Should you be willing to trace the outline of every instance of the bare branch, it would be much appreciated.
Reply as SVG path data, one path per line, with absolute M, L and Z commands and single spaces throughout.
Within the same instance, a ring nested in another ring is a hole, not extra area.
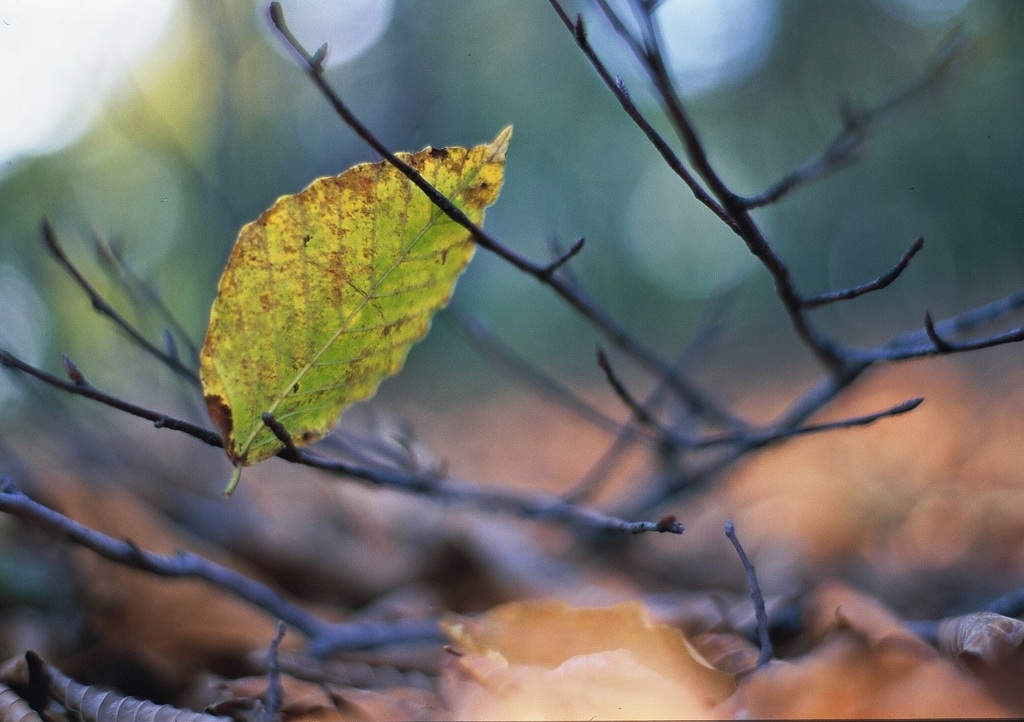
M 583 248 L 585 244 L 585 237 L 580 237 L 571 245 L 569 249 L 543 268 L 542 272 L 545 276 L 549 277 L 560 269 L 566 263 L 579 253 Z
M 264 412 L 261 416 L 263 422 L 273 433 L 276 438 L 284 444 L 285 450 L 291 453 L 297 453 L 297 447 L 295 446 L 294 439 L 281 422 L 276 419 L 272 413 L 268 412 Z
M 633 37 L 606 3 L 599 3 L 605 13 L 614 18 L 613 25 L 625 39 L 646 71 L 676 132 L 683 144 L 687 158 L 696 175 L 704 182 L 723 213 L 716 213 L 744 242 L 748 249 L 772 275 L 778 296 L 798 336 L 819 361 L 829 370 L 839 369 L 848 362 L 844 349 L 822 333 L 805 314 L 802 297 L 795 285 L 788 267 L 765 237 L 739 197 L 728 188 L 710 162 L 702 142 L 683 105 L 665 64 L 658 31 L 652 19 L 650 7 L 642 4 L 634 9 L 644 37 L 642 42 Z M 556 0 L 550 0 L 565 24 L 567 18 Z
M 538 264 L 512 250 L 471 221 L 462 211 L 413 168 L 390 151 L 350 110 L 317 70 L 316 63 L 287 27 L 280 4 L 273 2 L 270 7 L 270 17 L 274 26 L 303 64 L 309 77 L 340 118 L 366 143 L 421 190 L 439 210 L 468 231 L 476 243 L 552 289 L 604 334 L 614 344 L 651 372 L 667 379 L 680 396 L 698 412 L 715 422 L 733 426 L 732 416 L 693 384 L 679 374 L 673 374 L 670 365 L 637 339 L 626 329 L 610 317 L 601 307 L 558 276 L 545 273 L 547 266 Z
M 100 295 L 68 257 L 61 246 L 51 225 L 44 219 L 41 224 L 41 230 L 44 241 L 51 252 L 67 272 L 87 295 L 94 309 L 109 319 L 119 328 L 140 348 L 158 360 L 181 377 L 197 387 L 202 386 L 198 376 L 194 371 L 152 344 L 131 324 L 121 315 Z
M 280 619 L 312 639 L 323 633 L 330 625 L 284 599 L 268 586 L 191 552 L 178 550 L 174 555 L 162 555 L 144 550 L 132 543 L 115 539 L 79 523 L 32 499 L 18 489 L 7 477 L 0 479 L 0 510 L 31 522 L 58 536 L 63 537 L 111 561 L 160 576 L 197 578 L 225 590 Z
M 685 530 L 681 523 L 666 527 L 654 522 L 642 521 L 630 522 L 589 508 L 577 506 L 559 497 L 539 492 L 521 492 L 436 478 L 394 470 L 366 468 L 338 460 L 325 458 L 305 449 L 300 449 L 294 456 L 284 453 L 280 454 L 283 458 L 323 470 L 358 478 L 375 485 L 421 495 L 442 502 L 475 507 L 486 511 L 506 513 L 535 520 L 560 523 L 591 532 L 639 534 L 649 532 L 663 532 L 680 534 Z
M 883 121 L 903 109 L 946 75 L 954 64 L 964 53 L 966 45 L 963 33 L 958 30 L 952 34 L 937 54 L 937 60 L 918 78 L 903 90 L 870 109 L 855 114 L 845 113 L 846 121 L 836 136 L 817 154 L 809 159 L 771 186 L 760 193 L 741 199 L 747 209 L 760 207 L 775 203 L 795 189 L 814 182 L 835 172 L 854 160 L 869 134 Z
M 657 523 L 644 521 L 632 522 L 573 504 L 557 496 L 541 493 L 521 493 L 461 482 L 440 479 L 432 475 L 395 469 L 369 467 L 324 457 L 307 450 L 283 448 L 278 454 L 280 458 L 322 470 L 362 480 L 373 485 L 421 495 L 439 502 L 460 504 L 521 517 L 564 524 L 595 532 L 640 534 L 654 531 L 682 534 L 682 524 L 662 529 Z M 68 382 L 35 368 L 5 351 L 0 350 L 0 365 L 24 372 L 48 384 L 77 395 L 83 396 L 153 422 L 159 428 L 165 427 L 186 433 L 212 446 L 223 448 L 221 436 L 213 431 L 124 401 L 93 388 Z
M 853 351 L 854 358 L 862 363 L 891 362 L 936 355 L 971 351 L 1024 341 L 1024 327 L 1012 329 L 1002 333 L 969 341 L 955 342 L 950 339 L 972 331 L 979 327 L 1024 310 L 1024 290 L 996 301 L 976 308 L 940 322 L 926 321 L 921 329 L 896 336 L 889 341 L 874 348 Z
M 95 237 L 96 253 L 102 264 L 129 295 L 137 299 L 138 303 L 151 305 L 169 326 L 164 332 L 165 336 L 165 347 L 169 356 L 181 360 L 176 348 L 177 339 L 181 339 L 187 348 L 191 359 L 196 363 L 199 357 L 199 347 L 177 317 L 166 304 L 158 291 L 149 283 L 135 275 L 128 266 L 120 248 L 98 234 Z
M 209 445 L 221 447 L 222 443 L 219 434 L 199 426 L 131 403 L 102 392 L 89 384 L 82 378 L 81 382 L 66 381 L 24 362 L 7 351 L 0 349 L 0 366 L 20 371 L 36 378 L 49 385 L 79 396 L 91 399 L 134 416 L 149 420 L 158 428 L 168 428 L 186 433 Z
M 441 312 L 440 318 L 449 322 L 458 333 L 484 357 L 520 378 L 543 394 L 599 428 L 612 433 L 618 433 L 621 427 L 619 423 L 586 401 L 570 389 L 529 361 L 495 336 L 480 319 L 464 312 L 456 305 L 450 305 Z M 633 436 L 643 436 L 638 433 Z
M 557 0 L 549 0 L 553 8 L 565 27 L 572 33 L 577 44 L 603 81 L 629 116 L 656 149 L 669 167 L 684 183 L 690 190 L 698 201 L 707 207 L 725 223 L 735 230 L 735 224 L 725 211 L 707 192 L 686 168 L 680 159 L 634 104 L 620 78 L 614 78 L 592 48 L 589 42 L 582 17 L 577 17 L 575 24 Z
M 631 432 L 641 426 L 634 415 L 605 451 L 591 466 L 588 470 L 562 497 L 579 504 L 591 498 L 614 470 L 622 456 L 632 446 Z M 717 333 L 721 324 L 721 318 L 725 313 L 727 305 L 735 301 L 735 294 L 726 294 L 717 301 L 704 306 L 698 329 L 675 360 L 673 369 L 682 370 L 690 361 Z M 647 413 L 656 413 L 659 407 L 668 400 L 668 387 L 664 380 L 658 380 L 642 404 Z M 739 432 L 750 430 L 750 425 L 744 420 L 737 418 L 734 429 Z
M 814 308 L 840 301 L 850 300 L 874 291 L 884 289 L 896 280 L 908 266 L 913 257 L 923 248 L 924 242 L 923 237 L 919 237 L 904 253 L 894 266 L 884 274 L 873 280 L 858 286 L 822 294 L 804 299 L 803 304 L 805 308 Z
M 749 592 L 754 606 L 760 650 L 757 663 L 759 667 L 769 662 L 773 656 L 773 648 L 769 633 L 769 625 L 765 605 L 765 601 L 758 582 L 754 568 L 738 539 L 733 521 L 728 519 L 725 523 L 725 533 L 734 547 L 740 559 L 747 577 Z

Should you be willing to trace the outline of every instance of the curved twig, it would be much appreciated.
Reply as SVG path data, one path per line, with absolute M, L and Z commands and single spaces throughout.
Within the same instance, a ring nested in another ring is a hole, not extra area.
M 874 291 L 884 289 L 896 280 L 908 266 L 913 257 L 923 248 L 924 242 L 923 237 L 919 237 L 904 253 L 894 266 L 885 273 L 872 281 L 853 287 L 805 298 L 803 304 L 805 308 L 814 308 L 841 301 L 850 300 Z
M 201 382 L 195 371 L 186 366 L 177 358 L 158 348 L 150 342 L 130 323 L 109 304 L 95 289 L 71 261 L 60 244 L 50 223 L 45 218 L 41 223 L 41 232 L 46 245 L 61 265 L 88 297 L 94 309 L 109 319 L 128 336 L 140 348 L 158 360 L 182 378 L 197 387 L 201 387 Z

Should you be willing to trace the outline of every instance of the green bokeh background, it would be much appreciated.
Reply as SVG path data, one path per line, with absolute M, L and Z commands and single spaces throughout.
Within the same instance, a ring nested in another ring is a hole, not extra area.
M 861 282 L 882 273 L 920 235 L 927 247 L 891 290 L 818 314 L 845 341 L 869 343 L 900 329 L 918 327 L 927 308 L 940 317 L 1024 288 L 1024 4 L 978 0 L 953 21 L 921 27 L 910 24 L 868 2 L 781 2 L 778 31 L 768 61 L 751 77 L 689 100 L 689 108 L 715 165 L 738 193 L 755 193 L 821 147 L 840 128 L 840 104 L 871 105 L 905 86 L 925 68 L 956 22 L 973 38 L 966 60 L 949 79 L 872 135 L 857 163 L 756 215 L 808 294 Z M 544 258 L 553 238 L 565 245 L 584 235 L 588 246 L 572 267 L 592 295 L 651 344 L 669 355 L 687 343 L 707 298 L 696 290 L 717 287 L 709 256 L 748 270 L 725 287 L 734 295 L 727 332 L 707 359 L 701 373 L 727 384 L 768 383 L 785 368 L 813 368 L 791 335 L 766 273 L 750 262 L 742 245 L 693 200 L 606 91 L 546 2 L 401 0 L 384 38 L 357 59 L 326 71 L 327 80 L 390 148 L 403 149 L 486 142 L 509 122 L 515 126 L 503 194 L 486 219 L 491 232 L 523 255 Z M 59 353 L 68 352 L 97 386 L 150 398 L 180 391 L 180 382 L 128 344 L 100 317 L 40 247 L 39 218 L 50 218 L 71 254 L 95 282 L 157 342 L 165 324 L 156 314 L 139 312 L 103 274 L 92 247 L 94 233 L 118 243 L 134 272 L 153 286 L 195 339 L 201 340 L 218 277 L 238 229 L 282 195 L 375 156 L 334 115 L 294 62 L 274 49 L 261 12 L 248 2 L 183 2 L 164 44 L 111 100 L 90 133 L 59 153 L 21 162 L 0 180 L 0 263 L 19 269 L 39 298 L 33 327 L 43 341 L 36 361 L 50 370 L 60 369 Z M 564 380 L 587 385 L 601 382 L 592 350 L 599 337 L 550 292 L 484 252 L 479 254 L 456 291 L 459 306 L 482 316 L 502 338 Z M 413 353 L 405 372 L 382 389 L 385 400 L 444 405 L 495 391 L 504 381 L 441 322 Z M 639 75 L 621 52 L 610 60 L 659 129 L 670 132 Z M 25 410 L 9 401 L 0 412 L 9 419 Z M 1019 365 L 1020 350 L 1000 352 Z

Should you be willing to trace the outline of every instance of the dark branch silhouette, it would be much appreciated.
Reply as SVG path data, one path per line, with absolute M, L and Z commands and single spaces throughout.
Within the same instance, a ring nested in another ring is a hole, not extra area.
M 594 532 L 638 534 L 648 532 L 665 532 L 681 534 L 684 528 L 680 524 L 665 529 L 655 522 L 626 520 L 573 504 L 558 496 L 536 492 L 518 492 L 444 479 L 429 474 L 382 467 L 365 466 L 338 459 L 326 458 L 307 449 L 288 448 L 278 453 L 279 458 L 329 472 L 362 480 L 376 486 L 417 494 L 440 502 L 457 504 L 544 521 L 560 523 Z M 224 448 L 220 435 L 211 430 L 125 401 L 100 391 L 89 385 L 69 382 L 36 368 L 7 352 L 0 349 L 0 365 L 26 373 L 54 387 L 91 399 L 154 423 L 159 428 L 168 428 L 185 433 L 211 446 Z M 273 432 L 288 437 L 288 431 L 268 413 L 264 421 Z

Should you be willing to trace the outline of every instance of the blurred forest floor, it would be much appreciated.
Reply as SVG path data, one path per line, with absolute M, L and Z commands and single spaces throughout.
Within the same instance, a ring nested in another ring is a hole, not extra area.
M 118 444 L 41 432 L 9 441 L 25 471 L 18 485 L 77 521 L 151 551 L 191 550 L 262 580 L 327 620 L 389 621 L 443 616 L 450 647 L 433 640 L 313 659 L 297 633 L 286 634 L 278 657 L 284 692 L 281 714 L 285 720 L 475 718 L 785 716 L 995 716 L 1024 714 L 1022 625 L 973 615 L 947 626 L 938 652 L 902 624 L 971 612 L 1020 585 L 1024 572 L 1024 376 L 1017 371 L 982 389 L 955 363 L 943 361 L 884 371 L 857 388 L 835 413 L 854 414 L 883 405 L 894 396 L 923 395 L 926 402 L 913 413 L 863 428 L 799 439 L 753 456 L 722 483 L 679 507 L 684 536 L 644 535 L 616 544 L 587 543 L 560 527 L 461 509 L 320 475 L 276 460 L 254 469 L 230 501 L 196 479 L 216 479 L 221 458 L 187 439 L 128 420 L 76 432 L 120 435 Z M 165 579 L 116 565 L 5 516 L 2 533 L 16 553 L 8 564 L 0 644 L 5 659 L 33 650 L 77 682 L 159 702 L 251 719 L 267 687 L 267 659 L 276 620 L 203 582 Z M 411 421 L 419 454 L 431 453 L 459 477 L 561 492 L 608 443 L 607 435 L 537 397 L 517 394 Z M 787 629 L 776 629 L 777 660 L 757 670 L 751 606 L 739 561 L 721 529 L 731 517 L 758 573 L 772 616 L 791 615 Z M 647 462 L 634 457 L 605 499 L 625 494 Z M 350 416 L 381 431 L 394 419 L 363 409 Z M 783 388 L 777 397 L 751 400 L 766 413 L 788 396 Z M 75 448 L 107 448 L 84 462 Z

